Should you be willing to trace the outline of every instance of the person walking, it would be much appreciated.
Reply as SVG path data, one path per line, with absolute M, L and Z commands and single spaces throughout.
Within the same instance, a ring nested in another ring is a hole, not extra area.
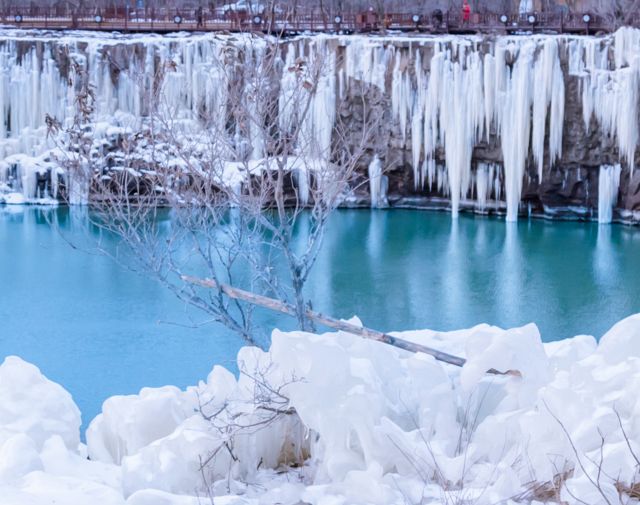
M 464 0 L 462 9 L 462 13 L 463 25 L 468 25 L 470 21 L 471 12 L 471 8 L 469 3 L 468 0 Z

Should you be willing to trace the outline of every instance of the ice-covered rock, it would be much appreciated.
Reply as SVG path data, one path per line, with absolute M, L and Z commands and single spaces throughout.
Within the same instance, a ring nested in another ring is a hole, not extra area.
M 619 363 L 629 358 L 640 358 L 640 314 L 636 314 L 625 319 L 619 322 L 615 325 L 601 338 L 598 351 L 609 363 L 614 364 Z
M 189 416 L 193 414 L 195 405 L 187 401 L 184 395 L 178 388 L 168 386 L 160 388 L 143 388 L 138 395 L 120 396 L 111 397 L 104 402 L 102 412 L 91 423 L 86 433 L 89 453 L 92 458 L 105 462 L 120 464 L 123 457 L 132 454 L 155 441 L 170 434 Z
M 192 416 L 180 425 L 173 433 L 142 448 L 137 452 L 125 457 L 122 462 L 123 488 L 125 495 L 129 495 L 137 491 L 149 488 L 179 494 L 198 492 L 205 492 L 206 487 L 200 467 L 217 449 L 220 456 L 213 459 L 208 467 L 208 472 L 216 472 L 219 477 L 229 471 L 233 464 L 230 452 L 222 445 L 223 441 L 213 432 L 210 424 L 200 416 Z
M 640 361 L 635 340 L 640 328 L 640 316 L 633 316 L 615 325 L 599 342 L 587 335 L 543 345 L 535 325 L 505 330 L 485 325 L 453 332 L 413 331 L 393 335 L 466 357 L 468 363 L 461 369 L 435 361 L 433 357 L 404 351 L 342 332 L 319 335 L 274 331 L 269 351 L 247 346 L 238 353 L 238 377 L 218 365 L 200 384 L 183 390 L 174 387 L 145 388 L 139 394 L 109 398 L 88 432 L 88 461 L 77 439 L 79 415 L 68 394 L 18 358 L 8 358 L 0 367 L 0 505 L 38 505 L 56 502 L 71 505 L 195 505 L 215 495 L 214 505 L 437 504 L 468 500 L 479 505 L 533 502 L 535 485 L 544 490 L 559 482 L 557 492 L 568 504 L 616 502 L 617 493 L 634 485 L 640 477 L 640 406 L 636 393 L 640 385 Z M 486 374 L 490 368 L 519 371 L 517 375 Z
M 47 439 L 54 435 L 59 435 L 68 449 L 76 450 L 80 442 L 80 427 L 81 423 L 80 412 L 69 393 L 60 386 L 44 377 L 36 366 L 30 364 L 15 356 L 8 356 L 0 366 L 0 446 L 15 434 L 25 434 L 34 442 L 36 450 L 40 450 Z

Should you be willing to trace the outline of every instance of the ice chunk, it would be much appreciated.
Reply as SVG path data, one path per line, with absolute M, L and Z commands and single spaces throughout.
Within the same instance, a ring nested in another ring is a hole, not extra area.
M 87 431 L 88 450 L 91 457 L 104 462 L 120 464 L 123 457 L 133 454 L 143 447 L 173 432 L 177 426 L 194 412 L 196 406 L 188 401 L 184 394 L 177 388 L 169 386 L 160 388 L 143 388 L 139 395 L 115 396 L 105 401 L 102 411 L 91 423 Z
M 0 483 L 14 481 L 23 476 L 33 471 L 43 470 L 43 465 L 35 445 L 31 438 L 26 435 L 21 433 L 13 436 L 4 442 L 0 448 Z
M 14 356 L 8 356 L 0 366 L 0 445 L 16 434 L 26 434 L 33 442 L 37 450 L 41 449 L 45 441 L 53 435 L 59 435 L 68 449 L 76 450 L 80 442 L 80 412 L 68 392 L 59 385 L 50 381 L 42 375 L 38 368 Z

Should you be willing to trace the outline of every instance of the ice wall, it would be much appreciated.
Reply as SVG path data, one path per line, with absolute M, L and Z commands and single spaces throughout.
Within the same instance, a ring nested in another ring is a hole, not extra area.
M 398 136 L 410 152 L 414 186 L 417 192 L 437 185 L 437 191 L 450 198 L 452 214 L 456 217 L 462 202 L 471 203 L 478 210 L 484 210 L 491 195 L 486 191 L 494 185 L 487 182 L 487 162 L 476 160 L 476 148 L 497 143 L 501 151 L 501 162 L 493 165 L 491 176 L 500 174 L 493 197 L 506 203 L 507 221 L 516 221 L 520 209 L 524 177 L 535 177 L 540 186 L 563 156 L 564 127 L 574 129 L 578 125 L 566 123 L 567 87 L 570 80 L 577 80 L 586 133 L 596 132 L 615 144 L 620 163 L 633 174 L 638 143 L 638 91 L 640 75 L 640 30 L 622 29 L 613 36 L 603 37 L 538 36 L 532 37 L 499 37 L 492 41 L 471 37 L 432 37 L 395 39 L 376 37 L 342 40 L 346 46 L 345 60 L 340 78 L 341 95 L 352 82 L 364 82 L 385 90 L 390 102 L 390 115 Z M 446 184 L 439 180 L 439 165 L 445 166 L 447 177 Z M 615 194 L 605 204 L 616 201 Z
M 583 78 L 583 90 L 582 94 L 584 123 L 588 130 L 592 125 L 594 119 L 606 135 L 616 139 L 621 159 L 625 161 L 632 171 L 639 138 L 637 113 L 638 103 L 638 83 L 640 68 L 640 31 L 624 27 L 618 31 L 613 38 L 603 39 L 586 39 L 578 44 L 575 40 L 570 46 L 570 59 L 571 65 L 570 72 Z
M 558 38 L 501 38 L 487 48 L 481 39 L 457 37 L 418 40 L 407 50 L 398 49 L 387 43 L 349 43 L 345 65 L 349 76 L 383 86 L 385 82 L 385 72 L 390 75 L 391 111 L 404 139 L 410 135 L 415 188 L 423 187 L 438 155 L 438 150 L 443 149 L 453 216 L 457 217 L 461 199 L 470 196 L 471 188 L 474 147 L 494 134 L 499 136 L 503 153 L 508 220 L 516 220 L 525 166 L 532 152 L 541 179 L 545 154 L 552 165 L 562 153 L 562 135 L 564 116 L 565 85 L 560 63 Z M 353 45 L 359 49 L 349 51 Z
M 501 37 L 489 40 L 477 37 L 317 36 L 287 40 L 274 52 L 269 40 L 244 36 L 101 36 L 81 34 L 56 38 L 40 35 L 19 38 L 10 32 L 0 38 L 0 159 L 4 159 L 0 182 L 6 188 L 11 167 L 25 173 L 21 184 L 9 184 L 27 201 L 35 198 L 34 172 L 48 169 L 49 153 L 57 147 L 44 122 L 47 114 L 67 126 L 73 121 L 78 72 L 84 71 L 95 90 L 95 126 L 90 134 L 108 143 L 115 127 L 119 132 L 137 129 L 156 113 L 186 134 L 227 130 L 226 113 L 240 97 L 258 96 L 266 88 L 278 94 L 277 117 L 269 116 L 284 131 L 301 127 L 300 153 L 315 160 L 331 160 L 338 103 L 351 99 L 355 88 L 377 88 L 388 101 L 388 125 L 409 153 L 415 191 L 435 190 L 449 199 L 454 218 L 464 202 L 482 211 L 492 199 L 503 200 L 509 222 L 518 219 L 525 176 L 543 183 L 563 154 L 567 82 L 577 78 L 586 132 L 599 131 L 614 142 L 622 169 L 633 171 L 638 142 L 638 87 L 640 83 L 640 30 L 623 29 L 612 36 L 600 38 L 557 36 Z M 224 141 L 230 160 L 264 158 L 268 150 L 260 129 L 251 124 L 245 132 L 233 127 Z M 492 174 L 475 158 L 478 146 L 497 145 L 501 159 L 492 161 Z M 299 98 L 300 83 L 308 84 L 309 110 L 303 110 Z M 269 64 L 274 70 L 273 82 L 265 82 L 259 71 Z M 264 104 L 258 98 L 249 104 L 261 115 Z M 387 161 L 379 151 L 371 153 L 380 155 L 381 173 L 385 173 Z M 10 156 L 31 156 L 31 162 Z

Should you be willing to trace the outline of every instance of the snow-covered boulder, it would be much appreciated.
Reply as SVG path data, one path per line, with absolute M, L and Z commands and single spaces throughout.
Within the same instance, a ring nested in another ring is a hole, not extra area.
M 81 421 L 80 412 L 69 393 L 60 386 L 44 377 L 37 367 L 14 356 L 8 356 L 0 366 L 0 446 L 16 434 L 26 434 L 35 445 L 36 450 L 40 450 L 47 439 L 54 435 L 59 435 L 68 449 L 76 450 L 80 442 L 80 429 Z
M 468 501 L 478 505 L 532 501 L 531 485 L 550 486 L 562 475 L 560 497 L 570 505 L 580 503 L 574 496 L 588 503 L 617 502 L 617 492 L 640 478 L 636 455 L 640 453 L 640 362 L 634 340 L 640 332 L 640 317 L 634 316 L 616 325 L 597 343 L 593 337 L 584 336 L 544 345 L 535 325 L 506 330 L 485 325 L 453 332 L 413 331 L 393 335 L 467 358 L 464 368 L 444 364 L 427 355 L 411 353 L 342 332 L 321 335 L 274 331 L 269 351 L 247 346 L 238 352 L 238 377 L 218 365 L 200 384 L 183 390 L 174 387 L 144 388 L 139 394 L 109 398 L 87 432 L 89 461 L 78 439 L 79 414 L 68 393 L 42 376 L 36 367 L 10 357 L 0 367 L 0 505 L 40 505 L 55 502 L 70 505 L 195 505 L 215 495 L 214 505 L 311 505 L 430 504 Z M 509 375 L 486 374 L 490 368 L 520 372 Z
M 138 395 L 114 396 L 104 402 L 102 412 L 91 422 L 86 434 L 89 454 L 94 459 L 110 463 L 120 464 L 123 457 L 134 453 L 155 441 L 172 433 L 185 419 L 193 414 L 195 405 L 187 400 L 183 392 L 172 386 L 157 388 L 143 388 Z
M 600 340 L 598 351 L 608 363 L 615 364 L 625 360 L 630 357 L 640 358 L 640 313 L 629 317 L 615 324 Z

